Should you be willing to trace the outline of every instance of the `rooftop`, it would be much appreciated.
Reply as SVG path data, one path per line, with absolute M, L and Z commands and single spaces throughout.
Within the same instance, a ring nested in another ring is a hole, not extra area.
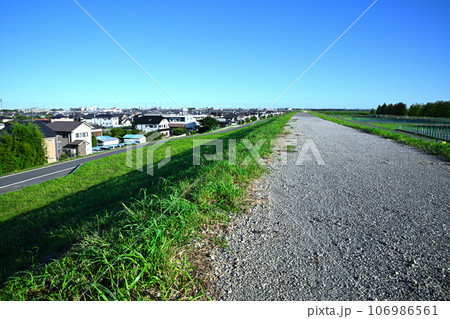
M 160 115 L 156 115 L 152 116 L 151 115 L 149 116 L 142 116 L 135 118 L 135 124 L 159 124 L 162 120 L 166 119 L 164 117 Z
M 96 139 L 104 142 L 109 141 L 117 141 L 120 139 L 109 136 L 97 136 Z
M 139 139 L 143 137 L 145 135 L 143 135 L 127 134 L 122 137 L 125 139 Z
M 48 124 L 47 125 L 49 128 L 56 132 L 71 132 L 84 123 L 80 122 L 72 121 L 56 121 Z

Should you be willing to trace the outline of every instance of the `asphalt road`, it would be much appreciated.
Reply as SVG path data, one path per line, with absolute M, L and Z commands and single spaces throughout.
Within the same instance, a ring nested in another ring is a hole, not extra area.
M 1 177 L 0 178 L 0 194 L 18 190 L 28 186 L 43 183 L 43 182 L 57 178 L 66 176 L 76 169 L 79 165 L 106 157 L 126 152 L 128 148 L 122 148 L 115 150 L 101 153 L 69 161 L 47 166 L 26 171 Z M 209 132 L 209 133 L 200 134 L 201 136 L 233 131 L 259 122 L 255 122 L 250 124 L 247 124 L 218 131 Z M 153 142 L 138 145 L 135 147 L 140 148 L 145 147 L 156 143 L 165 142 L 166 140 Z M 172 140 L 178 140 L 193 137 L 191 136 L 184 136 L 182 137 L 169 139 Z

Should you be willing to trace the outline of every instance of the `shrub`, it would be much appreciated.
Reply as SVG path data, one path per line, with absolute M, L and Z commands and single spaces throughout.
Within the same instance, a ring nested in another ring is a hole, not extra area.
M 27 124 L 13 123 L 11 125 L 11 134 L 3 131 L 0 135 L 0 173 L 4 174 L 17 170 L 35 167 L 43 164 L 47 162 L 45 146 L 43 138 L 44 138 L 37 125 L 32 123 Z
M 178 128 L 174 128 L 173 130 L 173 134 L 176 135 L 182 135 L 186 133 L 186 129 L 184 127 L 180 127 Z

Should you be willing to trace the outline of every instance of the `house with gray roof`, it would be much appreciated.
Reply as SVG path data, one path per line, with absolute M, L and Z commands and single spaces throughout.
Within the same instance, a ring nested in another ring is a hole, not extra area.
M 68 155 L 72 157 L 79 156 L 88 155 L 92 153 L 92 138 L 91 127 L 87 123 L 74 121 L 55 121 L 47 124 L 47 126 L 61 136 L 62 150 Z

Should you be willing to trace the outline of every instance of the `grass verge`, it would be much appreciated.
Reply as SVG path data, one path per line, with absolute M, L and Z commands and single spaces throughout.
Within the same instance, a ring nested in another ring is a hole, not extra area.
M 320 118 L 342 125 L 354 128 L 373 134 L 381 136 L 385 138 L 395 140 L 401 143 L 411 146 L 415 147 L 430 154 L 437 155 L 446 160 L 450 162 L 450 145 L 436 142 L 432 141 L 426 141 L 422 139 L 418 138 L 411 137 L 406 135 L 372 127 L 347 121 L 312 111 L 307 111 L 311 114 Z
M 254 145 L 261 140 L 266 140 L 258 152 L 263 158 L 270 154 L 270 140 L 282 131 L 284 126 L 293 114 L 291 113 L 235 131 L 195 138 L 197 139 L 223 139 L 224 159 L 217 161 L 206 161 L 203 157 L 201 165 L 192 165 L 192 139 L 170 141 L 154 151 L 156 162 L 163 159 L 167 148 L 171 147 L 171 161 L 160 169 L 155 168 L 155 175 L 151 176 L 126 166 L 126 154 L 120 154 L 85 164 L 71 176 L 51 181 L 0 196 L 2 211 L 0 229 L 0 264 L 3 282 L 0 292 L 1 300 L 157 300 L 194 299 L 203 297 L 202 275 L 195 268 L 195 251 L 201 243 L 202 231 L 215 224 L 225 222 L 232 216 L 242 210 L 247 187 L 251 180 L 264 173 L 264 167 L 258 164 L 241 140 L 246 138 Z M 210 145 L 201 147 L 202 153 L 215 153 L 215 146 Z M 237 166 L 230 163 L 227 158 L 235 153 Z M 236 140 L 236 152 L 232 147 L 231 140 Z M 248 158 L 247 165 L 240 165 Z

